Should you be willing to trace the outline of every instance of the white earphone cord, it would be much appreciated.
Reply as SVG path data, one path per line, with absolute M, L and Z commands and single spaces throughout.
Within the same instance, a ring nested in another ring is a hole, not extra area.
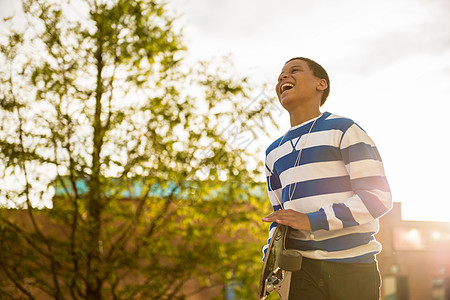
M 310 128 L 306 136 L 305 141 L 300 149 L 293 167 L 296 167 L 297 165 L 300 161 L 301 154 L 305 145 L 306 145 L 309 136 L 312 130 L 315 123 L 320 117 L 320 116 L 315 119 Z M 289 132 L 289 130 L 288 130 L 281 140 L 278 146 L 277 147 L 275 154 L 275 160 L 277 157 L 278 150 L 282 142 L 286 136 Z M 296 181 L 291 195 L 291 190 L 289 186 L 289 201 L 291 200 L 296 188 L 297 183 Z M 279 205 L 280 205 L 283 210 L 284 206 L 282 200 L 280 200 L 276 193 L 274 193 Z M 270 177 L 274 174 L 273 172 L 275 161 L 270 172 Z M 273 190 L 271 186 L 271 181 L 269 177 L 268 183 L 270 188 L 271 189 L 273 193 Z M 299 139 L 301 138 L 300 136 Z M 295 146 L 294 149 L 295 151 Z

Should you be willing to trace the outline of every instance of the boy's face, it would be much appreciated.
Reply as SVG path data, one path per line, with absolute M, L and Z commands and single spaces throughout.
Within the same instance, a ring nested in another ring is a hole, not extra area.
M 302 99 L 315 98 L 322 90 L 319 78 L 315 77 L 312 71 L 304 60 L 295 59 L 285 64 L 279 76 L 277 85 L 276 86 L 276 93 L 281 104 L 287 109 L 292 105 L 299 104 Z

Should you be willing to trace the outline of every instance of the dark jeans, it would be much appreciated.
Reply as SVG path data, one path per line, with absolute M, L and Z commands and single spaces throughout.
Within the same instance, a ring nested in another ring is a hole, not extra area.
M 304 300 L 302 299 L 313 300 L 375 300 L 380 298 L 380 287 L 381 281 L 376 261 L 370 264 L 339 263 L 303 258 L 302 269 L 293 273 L 290 288 L 289 300 Z

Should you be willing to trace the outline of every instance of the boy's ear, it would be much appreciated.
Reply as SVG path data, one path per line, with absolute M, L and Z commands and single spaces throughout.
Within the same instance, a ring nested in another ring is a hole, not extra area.
M 320 91 L 324 91 L 328 86 L 328 85 L 325 79 L 320 79 L 318 83 L 317 88 Z

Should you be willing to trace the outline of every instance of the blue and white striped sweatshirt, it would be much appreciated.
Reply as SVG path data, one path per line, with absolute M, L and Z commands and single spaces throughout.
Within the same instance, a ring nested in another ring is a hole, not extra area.
M 392 203 L 390 188 L 386 178 L 381 158 L 375 145 L 366 132 L 352 120 L 326 112 L 318 117 L 308 137 L 308 133 L 315 119 L 306 122 L 291 128 L 286 135 L 273 142 L 266 151 L 266 159 L 265 166 L 269 197 L 275 211 L 282 208 L 279 201 L 283 203 L 284 209 L 293 209 L 308 215 L 311 224 L 312 232 L 291 230 L 287 247 L 300 250 L 304 257 L 340 262 L 354 263 L 370 263 L 381 250 L 381 244 L 375 240 L 374 235 L 378 230 L 379 226 L 377 219 L 390 210 Z M 269 243 L 277 224 L 272 222 L 269 231 Z M 305 140 L 300 159 L 295 167 L 294 164 Z M 268 244 L 262 248 L 265 256 Z

